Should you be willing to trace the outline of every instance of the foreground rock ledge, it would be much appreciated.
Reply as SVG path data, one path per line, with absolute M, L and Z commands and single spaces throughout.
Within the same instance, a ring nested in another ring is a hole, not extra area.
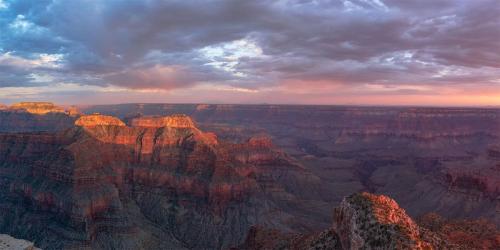
M 33 243 L 25 240 L 19 239 L 14 238 L 9 235 L 4 234 L 0 234 L 0 250 L 37 250 L 40 248 L 36 248 Z
M 313 249 L 319 250 L 356 249 L 481 249 L 463 246 L 454 242 L 449 242 L 441 235 L 430 231 L 417 225 L 394 200 L 386 196 L 367 193 L 359 193 L 344 198 L 340 205 L 334 209 L 334 220 L 331 228 L 320 233 L 305 235 L 288 235 L 278 231 L 255 226 L 249 231 L 248 236 L 244 244 L 234 249 Z
M 333 230 L 339 235 L 339 239 L 344 249 L 360 249 L 364 248 L 379 249 L 422 249 L 447 248 L 446 243 L 442 240 L 427 234 L 418 226 L 394 200 L 386 196 L 367 193 L 360 193 L 344 198 L 339 207 L 334 209 L 334 215 Z

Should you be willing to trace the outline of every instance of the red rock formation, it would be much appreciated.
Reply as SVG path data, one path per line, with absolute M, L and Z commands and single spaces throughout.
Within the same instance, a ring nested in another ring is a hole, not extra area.
M 380 248 L 389 249 L 427 249 L 449 247 L 443 240 L 433 237 L 422 230 L 420 228 L 395 201 L 388 197 L 381 195 L 376 195 L 368 193 L 362 193 L 346 197 L 338 207 L 334 211 L 334 217 L 333 230 L 338 234 L 341 244 L 344 249 Z
M 473 216 L 487 215 L 494 220 L 499 218 L 495 213 L 496 200 L 485 194 L 491 182 L 482 178 L 496 178 L 498 160 L 485 150 L 485 145 L 497 139 L 498 116 L 494 110 L 433 110 L 379 109 L 316 107 L 286 107 L 222 106 L 207 105 L 195 113 L 204 128 L 213 128 L 213 124 L 230 129 L 237 124 L 235 141 L 244 143 L 230 143 L 188 125 L 165 126 L 165 118 L 139 121 L 146 126 L 124 126 L 120 121 L 103 124 L 90 123 L 57 134 L 35 133 L 0 136 L 0 229 L 6 232 L 16 232 L 21 237 L 48 241 L 81 244 L 87 247 L 111 239 L 107 248 L 146 248 L 144 244 L 158 248 L 217 248 L 233 245 L 243 240 L 250 225 L 257 224 L 287 232 L 327 228 L 329 208 L 346 194 L 368 188 L 395 195 L 402 207 L 416 214 L 436 209 L 441 213 L 456 216 Z M 0 112 L 0 127 L 8 124 L 10 130 L 54 114 L 35 115 L 24 112 L 16 113 L 24 122 L 14 119 L 12 111 Z M 380 227 L 389 229 L 391 242 L 407 242 L 413 235 L 378 222 Z M 162 112 L 177 113 L 187 105 L 165 105 L 151 111 L 143 104 L 140 111 L 147 114 Z M 252 138 L 246 142 L 247 135 L 259 134 L 264 130 L 277 140 L 273 142 L 264 138 Z M 433 244 L 433 235 L 423 230 L 418 236 Z M 299 157 L 307 154 L 307 158 L 294 160 L 277 147 L 286 147 L 287 152 Z M 166 238 L 173 246 L 162 246 L 160 238 Z M 449 168 L 454 175 L 449 183 L 445 177 Z M 463 173 L 474 173 L 473 178 L 458 178 Z M 29 232 L 21 231 L 21 226 L 33 224 Z M 459 171 L 464 166 L 480 171 Z M 318 236 L 306 234 L 297 236 L 301 239 Z M 308 158 L 312 164 L 304 167 L 295 162 L 307 163 Z M 56 221 L 48 230 L 47 221 Z M 67 121 L 66 114 L 56 113 Z
M 259 226 L 252 226 L 244 243 L 233 249 L 258 250 L 265 250 L 292 249 L 300 250 L 313 249 L 413 249 L 497 249 L 500 244 L 500 234 L 494 225 L 485 221 L 448 221 L 435 214 L 426 215 L 419 221 L 420 225 L 416 224 L 394 200 L 386 196 L 367 193 L 359 193 L 345 198 L 339 206 L 334 209 L 334 220 L 332 228 L 319 233 L 309 234 L 291 234 Z
M 65 247 L 81 244 L 90 248 L 102 243 L 99 238 L 111 233 L 113 240 L 107 243 L 106 248 L 119 248 L 124 245 L 131 248 L 144 248 L 144 244 L 152 244 L 156 247 L 162 248 L 158 237 L 174 237 L 180 242 L 174 247 L 185 246 L 192 248 L 219 248 L 235 244 L 243 240 L 250 225 L 269 220 L 283 228 L 288 228 L 289 211 L 293 209 L 289 200 L 296 196 L 299 200 L 314 192 L 313 188 L 318 185 L 312 175 L 295 164 L 283 153 L 262 143 L 247 143 L 241 144 L 219 143 L 213 134 L 202 132 L 195 127 L 187 127 L 185 122 L 164 124 L 160 127 L 141 126 L 128 127 L 117 118 L 99 115 L 81 116 L 75 123 L 76 127 L 57 134 L 20 134 L 0 135 L 0 212 L 0 229 L 16 232 L 29 221 L 36 221 L 33 227 L 37 230 L 20 235 L 38 241 L 56 240 Z M 58 221 L 56 229 L 45 230 L 47 221 Z M 122 239 L 117 235 L 144 235 L 144 237 Z M 271 211 L 282 211 L 277 216 Z M 23 211 L 19 215 L 12 211 Z M 167 117 L 161 121 L 173 120 Z M 11 225 L 9 221 L 15 222 L 15 226 Z M 28 205 L 20 206 L 23 201 Z
M 164 117 L 143 117 L 135 118 L 131 120 L 131 126 L 138 127 L 153 127 L 157 128 L 160 127 L 183 128 L 196 128 L 194 123 L 189 116 L 184 115 L 180 114 L 175 114 L 177 115 L 172 115 Z
M 101 115 L 97 114 L 92 114 L 94 115 L 86 115 L 81 117 L 75 121 L 75 125 L 78 126 L 88 127 L 103 126 L 127 126 L 122 121 L 117 118 L 110 116 Z
M 299 250 L 314 249 L 439 249 L 497 249 L 500 244 L 500 233 L 495 225 L 485 220 L 474 221 L 462 220 L 458 221 L 446 220 L 436 214 L 429 214 L 420 219 L 418 224 L 404 212 L 394 200 L 386 196 L 367 193 L 359 193 L 345 198 L 340 205 L 334 209 L 334 219 L 332 228 L 319 233 L 307 234 L 292 234 L 273 229 L 268 229 L 261 226 L 252 226 L 244 243 L 234 249 L 256 250 L 293 249 Z
M 500 245 L 500 233 L 494 224 L 484 219 L 480 220 L 452 220 L 446 219 L 434 213 L 428 213 L 418 220 L 419 225 L 431 231 L 447 241 L 460 247 L 466 249 L 497 249 Z
M 21 103 L 17 103 L 10 106 L 9 109 L 14 110 L 21 110 L 25 111 L 29 113 L 36 114 L 58 113 L 63 113 L 66 111 L 62 108 L 57 106 L 52 103 L 48 102 L 19 102 Z
M 78 115 L 71 112 L 65 112 L 63 108 L 56 106 L 51 103 L 42 103 L 24 102 L 22 103 L 15 104 L 10 107 L 0 107 L 0 132 L 25 132 L 48 131 L 60 131 L 72 127 L 74 122 Z

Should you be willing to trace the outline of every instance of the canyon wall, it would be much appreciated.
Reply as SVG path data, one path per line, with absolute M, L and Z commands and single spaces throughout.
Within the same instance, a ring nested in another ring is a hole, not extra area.
M 160 104 L 99 106 L 82 110 L 93 115 L 83 115 L 74 110 L 59 111 L 45 105 L 36 105 L 34 110 L 5 107 L 0 110 L 0 142 L 0 232 L 31 240 L 39 246 L 50 249 L 71 248 L 225 248 L 241 244 L 249 234 L 260 238 L 261 232 L 250 228 L 262 228 L 274 235 L 295 234 L 293 244 L 319 244 L 336 246 L 343 241 L 328 223 L 336 218 L 330 210 L 351 193 L 367 191 L 389 195 L 397 200 L 406 213 L 417 218 L 432 211 L 448 218 L 486 218 L 498 226 L 500 222 L 498 214 L 500 173 L 499 111 L 494 109 L 408 108 L 365 108 L 361 107 L 240 105 L 166 105 Z M 450 232 L 450 226 L 440 226 L 440 233 Z M 326 229 L 319 235 L 310 233 Z
M 80 114 L 76 107 L 70 107 L 66 109 L 55 105 L 49 102 L 20 102 L 22 103 L 17 103 L 10 106 L 0 105 L 0 132 L 26 132 L 47 131 L 51 132 L 60 131 L 72 127 L 74 122 Z
M 159 104 L 126 104 L 122 105 L 95 106 L 88 108 L 85 112 L 98 112 L 115 115 L 127 119 L 144 115 L 155 115 L 177 113 L 184 113 L 193 117 L 204 130 L 213 131 L 222 139 L 240 142 L 251 136 L 266 134 L 272 138 L 274 144 L 295 158 L 306 168 L 321 178 L 324 186 L 331 191 L 329 204 L 336 204 L 345 196 L 355 192 L 368 191 L 386 194 L 397 199 L 412 216 L 420 216 L 429 212 L 436 212 L 449 218 L 472 218 L 487 217 L 500 226 L 500 219 L 498 215 L 500 188 L 500 149 L 500 109 L 490 108 L 447 108 L 383 107 L 304 106 L 290 105 L 233 105 Z
M 327 226 L 323 213 L 319 213 L 317 208 L 326 207 L 328 203 L 322 200 L 321 180 L 274 146 L 267 137 L 252 138 L 243 143 L 232 143 L 218 140 L 214 134 L 203 132 L 194 126 L 194 122 L 187 116 L 149 117 L 134 121 L 137 126 L 127 126 L 117 118 L 100 115 L 81 116 L 72 128 L 56 133 L 41 132 L 33 133 L 0 133 L 0 231 L 31 240 L 44 249 L 77 248 L 107 249 L 114 248 L 138 249 L 145 248 L 225 248 L 243 241 L 251 225 L 259 224 L 284 231 L 298 232 L 319 229 Z M 155 120 L 168 121 L 164 124 Z

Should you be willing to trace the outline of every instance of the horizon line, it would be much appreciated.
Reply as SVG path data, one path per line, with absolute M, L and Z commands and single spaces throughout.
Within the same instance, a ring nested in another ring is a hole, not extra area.
M 84 108 L 99 106 L 107 106 L 130 105 L 218 105 L 263 106 L 312 106 L 335 107 L 363 107 L 370 108 L 368 107 L 377 108 L 463 108 L 478 109 L 485 108 L 496 109 L 500 108 L 500 105 L 436 105 L 431 104 L 427 105 L 418 104 L 393 104 L 395 105 L 387 104 L 314 104 L 306 103 L 308 104 L 286 103 L 227 103 L 193 102 L 124 102 L 100 104 L 78 104 L 60 103 L 44 100 L 46 101 L 23 101 L 6 103 L 2 103 L 7 106 L 22 102 L 30 102 L 37 103 L 48 102 L 58 106 L 67 107 L 72 106 Z

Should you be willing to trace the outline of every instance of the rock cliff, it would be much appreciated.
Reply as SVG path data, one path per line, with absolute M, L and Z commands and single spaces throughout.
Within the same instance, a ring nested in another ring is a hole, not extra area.
M 0 107 L 0 132 L 28 132 L 47 131 L 52 132 L 64 130 L 72 127 L 74 122 L 80 114 L 75 107 L 71 107 L 67 110 L 51 103 L 41 102 L 21 102 L 8 107 L 8 106 Z
M 431 237 L 420 228 L 393 199 L 382 195 L 376 195 L 368 193 L 353 194 L 343 200 L 339 207 L 334 209 L 334 217 L 333 230 L 338 233 L 341 244 L 344 249 L 412 249 L 451 248 L 442 240 L 435 237 Z
M 177 114 L 164 117 L 145 117 L 135 118 L 131 120 L 131 126 L 138 127 L 161 127 L 184 128 L 195 128 L 194 122 L 192 120 L 189 116 L 180 114 Z
M 91 115 L 86 115 L 82 116 L 75 121 L 75 125 L 77 126 L 86 127 L 107 126 L 126 126 L 124 122 L 117 118 L 110 116 L 95 114 Z
M 266 134 L 273 139 L 273 144 L 282 149 L 321 179 L 322 185 L 330 200 L 330 206 L 334 206 L 351 193 L 366 191 L 385 194 L 396 199 L 409 215 L 417 217 L 429 212 L 435 212 L 451 218 L 490 218 L 500 227 L 498 193 L 500 173 L 498 151 L 494 146 L 500 143 L 500 108 L 453 108 L 381 107 L 319 106 L 284 105 L 150 104 L 125 104 L 91 107 L 86 110 L 124 117 L 130 114 L 161 115 L 184 113 L 193 117 L 200 128 L 216 132 L 219 138 L 236 142 L 243 142 L 257 134 Z M 317 213 L 328 213 L 327 209 L 321 209 Z
M 195 127 L 186 126 L 187 117 L 178 116 L 161 118 L 165 126 L 127 126 L 117 118 L 97 114 L 79 117 L 73 128 L 57 133 L 0 134 L 0 231 L 31 240 L 45 249 L 76 248 L 123 248 L 130 249 L 153 248 L 223 248 L 242 242 L 252 224 L 262 224 L 284 231 L 299 231 L 305 228 L 300 223 L 321 226 L 324 218 L 313 215 L 311 224 L 310 208 L 301 208 L 305 200 L 320 206 L 324 205 L 320 198 L 312 199 L 320 186 L 319 179 L 296 163 L 284 153 L 259 139 L 249 141 L 258 143 L 237 143 L 221 142 L 211 133 L 205 133 Z
M 93 110 L 106 114 L 132 114 L 125 120 L 127 125 L 117 118 L 97 114 L 85 116 L 75 125 L 81 114 L 57 113 L 33 114 L 23 110 L 0 109 L 0 132 L 33 132 L 20 134 L 0 134 L 0 231 L 53 248 L 222 248 L 242 243 L 251 225 L 260 225 L 254 234 L 265 240 L 265 234 L 282 235 L 281 243 L 293 249 L 306 249 L 313 244 L 341 245 L 339 236 L 330 224 L 332 217 L 331 209 L 351 193 L 365 190 L 388 195 L 396 200 L 406 213 L 416 217 L 431 211 L 453 218 L 469 218 L 486 217 L 499 226 L 498 200 L 500 113 L 498 109 L 325 107 L 258 105 L 146 105 L 114 105 L 108 110 Z M 419 234 L 387 235 L 398 244 L 422 240 L 433 245 L 433 232 L 439 238 L 454 242 L 469 232 L 488 231 L 491 225 L 482 227 L 451 222 L 458 226 L 419 227 Z M 323 234 L 310 234 L 329 227 Z M 196 121 L 185 115 L 163 115 L 189 113 Z M 442 237 L 446 232 L 456 236 L 450 238 Z M 217 135 L 203 131 L 215 131 Z
M 14 110 L 20 110 L 33 114 L 37 114 L 58 113 L 63 113 L 65 112 L 64 108 L 59 107 L 49 102 L 19 102 L 21 103 L 17 103 L 10 106 L 9 109 Z

